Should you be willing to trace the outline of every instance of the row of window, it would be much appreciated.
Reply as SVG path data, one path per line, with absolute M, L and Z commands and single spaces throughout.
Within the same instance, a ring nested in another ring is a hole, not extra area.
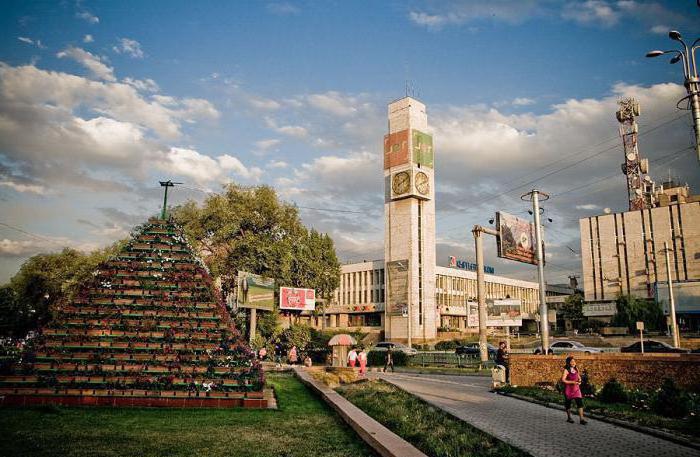
M 334 292 L 334 297 L 336 302 L 341 305 L 345 305 L 369 303 L 384 303 L 384 287 L 385 281 L 384 268 L 379 269 L 369 270 L 341 274 L 340 288 Z
M 437 275 L 436 280 L 436 304 L 439 306 L 466 306 L 467 302 L 473 301 L 477 301 L 477 279 L 463 278 L 441 275 Z M 539 301 L 538 293 L 537 289 L 533 289 L 504 284 L 489 282 L 485 282 L 486 296 L 489 299 L 501 299 L 508 298 L 521 300 L 523 312 L 529 313 L 536 311 Z

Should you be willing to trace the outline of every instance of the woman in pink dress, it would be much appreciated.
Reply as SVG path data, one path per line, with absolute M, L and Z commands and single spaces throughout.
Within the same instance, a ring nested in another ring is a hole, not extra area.
M 564 385 L 565 407 L 567 418 L 567 422 L 574 423 L 570 413 L 572 402 L 576 402 L 581 425 L 584 425 L 588 422 L 584 419 L 583 412 L 582 394 L 580 389 L 581 377 L 576 366 L 576 359 L 572 356 L 568 356 L 566 359 L 566 363 L 561 380 Z
M 359 372 L 362 377 L 366 374 L 367 356 L 366 352 L 361 347 L 360 351 L 357 356 L 357 359 L 359 363 L 360 368 Z

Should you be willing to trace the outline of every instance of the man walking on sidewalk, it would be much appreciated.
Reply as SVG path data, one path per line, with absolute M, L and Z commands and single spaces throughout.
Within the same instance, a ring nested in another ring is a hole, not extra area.
M 393 352 L 391 346 L 389 346 L 387 350 L 386 358 L 385 363 L 384 370 L 382 371 L 386 372 L 388 367 L 391 366 L 391 371 L 394 372 Z

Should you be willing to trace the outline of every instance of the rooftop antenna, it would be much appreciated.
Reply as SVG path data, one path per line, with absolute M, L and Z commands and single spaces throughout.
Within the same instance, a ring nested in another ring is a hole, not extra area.
M 167 204 L 168 188 L 170 187 L 174 187 L 174 185 L 178 184 L 184 184 L 180 182 L 174 182 L 170 180 L 166 181 L 159 181 L 161 187 L 165 187 L 163 206 L 161 214 L 161 219 L 164 220 L 166 219 Z

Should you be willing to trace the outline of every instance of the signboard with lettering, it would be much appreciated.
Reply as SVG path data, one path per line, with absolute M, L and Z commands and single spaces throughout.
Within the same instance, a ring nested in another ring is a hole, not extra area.
M 395 261 L 387 262 L 387 271 L 388 275 L 387 282 L 387 314 L 404 316 L 408 316 L 408 260 L 399 260 Z
M 497 238 L 498 252 L 498 256 L 504 258 L 530 264 L 537 264 L 537 260 L 534 224 L 528 221 L 509 214 L 504 212 L 496 212 L 496 221 L 497 229 L 499 234 Z
M 521 301 L 518 299 L 503 299 L 501 300 L 487 300 L 487 326 L 494 327 L 503 327 L 507 326 L 514 327 L 518 327 L 522 325 Z
M 298 310 L 302 311 L 306 310 L 313 311 L 315 308 L 315 290 L 313 289 L 296 288 L 286 287 L 280 287 L 280 309 L 285 310 Z
M 237 278 L 236 305 L 241 308 L 253 308 L 268 311 L 274 311 L 274 299 L 275 281 L 273 279 L 242 271 L 238 271 Z
M 588 303 L 584 304 L 582 308 L 582 312 L 585 317 L 606 316 L 612 316 L 617 313 L 616 302 L 605 302 L 603 303 Z
M 454 256 L 449 256 L 449 267 L 456 268 L 464 269 L 470 271 L 477 271 L 477 264 L 469 262 L 465 260 L 458 259 Z M 484 265 L 484 272 L 488 274 L 495 274 L 495 269 L 491 266 Z

